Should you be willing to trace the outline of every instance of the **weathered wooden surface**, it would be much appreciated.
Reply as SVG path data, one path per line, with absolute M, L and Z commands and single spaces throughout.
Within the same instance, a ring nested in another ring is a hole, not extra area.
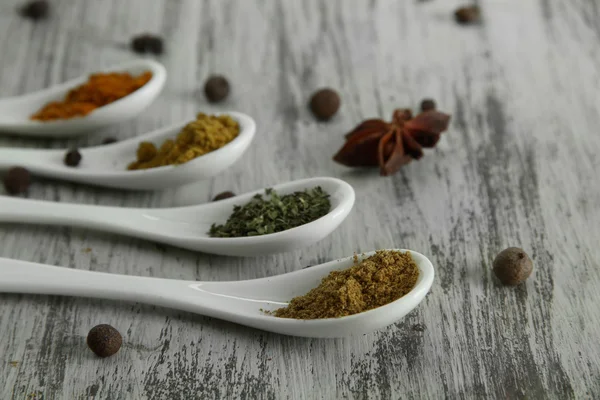
M 199 316 L 135 304 L 42 296 L 0 295 L 0 399 L 369 398 L 591 398 L 600 396 L 600 263 L 600 157 L 600 69 L 600 13 L 596 0 L 480 1 L 486 22 L 480 27 L 457 27 L 450 14 L 460 1 L 332 0 L 278 1 L 54 0 L 52 19 L 35 25 L 19 18 L 13 11 L 19 0 L 4 0 L 0 6 L 0 97 L 26 93 L 135 56 L 126 49 L 130 37 L 143 31 L 158 32 L 166 37 L 167 54 L 160 58 L 170 73 L 164 93 L 139 119 L 91 136 L 72 141 L 22 139 L 0 135 L 1 146 L 57 147 L 96 144 L 108 135 L 126 138 L 191 116 L 197 111 L 238 110 L 254 115 L 260 129 L 251 150 L 230 171 L 213 180 L 162 193 L 129 193 L 40 180 L 31 187 L 30 198 L 91 204 L 158 207 L 205 202 L 222 190 L 242 192 L 292 179 L 321 175 L 339 176 L 352 184 L 358 193 L 354 212 L 330 238 L 298 253 L 247 259 L 210 256 L 86 230 L 0 224 L 0 256 L 83 269 L 149 276 L 205 280 L 246 279 L 274 275 L 363 250 L 391 247 L 411 248 L 429 255 L 438 270 L 433 290 L 420 307 L 401 322 L 382 331 L 343 340 L 311 340 L 274 335 Z M 396 106 L 416 106 L 424 95 L 436 98 L 441 109 L 453 113 L 453 124 L 436 148 L 392 178 L 379 178 L 376 172 L 354 172 L 334 164 L 330 158 L 342 143 L 342 134 L 363 118 L 377 116 L 388 118 Z M 535 260 L 534 276 L 520 288 L 501 288 L 491 273 L 491 260 L 498 251 L 512 244 L 525 248 Z M 86 332 L 97 323 L 111 323 L 123 333 L 126 343 L 116 357 L 100 360 L 85 347 Z M 316 123 L 305 107 L 311 92 L 321 86 L 332 86 L 342 93 L 343 108 L 331 123 Z M 197 90 L 210 72 L 230 76 L 234 93 L 225 105 L 209 106 Z

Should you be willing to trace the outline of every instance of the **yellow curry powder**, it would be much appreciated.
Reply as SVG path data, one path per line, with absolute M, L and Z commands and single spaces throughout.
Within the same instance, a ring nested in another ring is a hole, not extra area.
M 104 106 L 122 98 L 132 93 L 142 87 L 152 78 L 152 74 L 149 70 L 137 76 L 133 76 L 128 73 L 98 73 L 90 75 L 88 81 L 82 85 L 70 90 L 64 100 L 51 102 L 47 104 L 41 109 L 30 117 L 32 120 L 49 121 L 60 119 L 66 119 L 85 116 L 97 108 Z
M 278 309 L 271 313 L 277 317 L 303 319 L 336 318 L 355 314 L 376 308 L 394 301 L 408 293 L 416 284 L 419 274 L 419 269 L 409 252 L 385 251 L 379 251 L 359 263 L 355 255 L 355 265 L 348 269 L 340 271 L 334 271 L 324 278 L 318 287 L 314 288 L 306 294 L 292 299 L 287 307 Z
M 141 142 L 137 151 L 137 160 L 128 165 L 128 170 L 144 169 L 170 165 L 183 164 L 195 158 L 220 148 L 227 144 L 237 137 L 240 131 L 239 124 L 228 115 L 214 116 L 199 113 L 196 120 L 191 122 L 184 127 L 174 140 L 168 139 L 158 148 L 151 142 Z

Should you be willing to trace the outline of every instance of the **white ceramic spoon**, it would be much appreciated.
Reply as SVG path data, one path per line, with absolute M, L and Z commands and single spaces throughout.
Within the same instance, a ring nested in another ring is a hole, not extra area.
M 228 112 L 240 125 L 240 134 L 232 141 L 221 148 L 180 165 L 160 167 L 142 170 L 127 170 L 127 165 L 135 159 L 137 147 L 141 141 L 150 141 L 160 146 L 165 139 L 175 138 L 177 134 L 189 121 L 111 144 L 79 149 L 82 156 L 81 163 L 76 167 L 69 167 L 64 164 L 65 149 L 57 150 L 10 148 L 0 148 L 0 169 L 7 169 L 14 166 L 25 167 L 36 175 L 94 185 L 125 189 L 153 190 L 179 186 L 215 176 L 229 167 L 239 159 L 249 146 L 255 134 L 256 126 L 252 118 L 242 113 Z
M 96 109 L 86 116 L 77 118 L 44 122 L 30 120 L 30 116 L 36 112 L 48 102 L 63 100 L 66 94 L 72 89 L 86 82 L 90 74 L 32 93 L 15 97 L 0 99 L 0 131 L 22 135 L 44 137 L 64 137 L 75 136 L 130 119 L 142 112 L 160 93 L 165 83 L 167 74 L 164 66 L 152 60 L 140 59 L 135 61 L 91 72 L 128 72 L 134 75 L 138 75 L 148 70 L 153 73 L 151 80 L 141 88 L 125 97 L 107 105 Z
M 278 276 L 252 280 L 221 282 L 201 282 L 130 276 L 84 271 L 0 258 L 0 292 L 75 296 L 139 302 L 183 310 L 229 321 L 267 331 L 296 336 L 323 338 L 341 337 L 364 333 L 383 328 L 401 319 L 421 302 L 430 289 L 434 278 L 434 270 L 430 261 L 422 254 L 410 251 L 420 271 L 416 285 L 408 294 L 393 302 L 375 309 L 346 317 L 314 320 L 300 320 L 280 318 L 265 314 L 262 310 L 272 311 L 284 306 L 292 298 L 306 293 L 317 285 L 331 271 L 349 268 L 353 263 L 353 256 Z
M 235 205 L 244 205 L 257 193 L 265 194 L 263 189 L 220 201 L 205 204 L 174 208 L 159 208 L 153 209 L 112 207 L 51 202 L 0 196 L 0 221 L 4 222 L 74 226 L 105 231 L 142 238 L 192 250 L 231 256 L 251 256 L 292 251 L 319 241 L 336 229 L 349 213 L 354 203 L 355 193 L 349 184 L 339 179 L 323 177 L 300 180 L 272 186 L 279 194 L 286 194 L 319 186 L 330 195 L 331 209 L 328 214 L 310 223 L 281 232 L 259 236 L 232 238 L 210 238 L 208 232 L 212 223 L 225 223 Z

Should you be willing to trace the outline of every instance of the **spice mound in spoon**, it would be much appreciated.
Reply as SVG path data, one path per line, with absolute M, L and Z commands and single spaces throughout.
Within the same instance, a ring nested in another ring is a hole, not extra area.
M 137 152 L 137 159 L 128 166 L 128 170 L 135 170 L 182 164 L 205 154 L 223 147 L 237 137 L 240 131 L 240 125 L 228 115 L 222 115 L 216 116 L 199 113 L 196 119 L 187 124 L 178 134 L 176 138 L 165 140 L 158 149 L 153 142 L 140 142 Z
M 348 316 L 376 308 L 392 302 L 407 294 L 416 284 L 419 274 L 419 269 L 409 252 L 387 251 L 377 251 L 375 254 L 359 263 L 355 255 L 355 266 L 345 270 L 332 272 L 322 280 L 319 286 L 313 289 L 306 294 L 292 299 L 287 307 L 275 310 L 272 314 L 277 317 L 299 319 L 310 319 L 333 318 Z
M 30 119 L 44 122 L 48 121 L 78 117 L 82 117 L 90 113 L 97 108 L 104 106 L 120 99 L 134 92 L 146 84 L 152 78 L 152 74 L 149 70 L 137 76 L 133 76 L 128 73 L 100 73 L 92 74 L 86 83 L 69 91 L 64 100 L 51 102 L 47 104 L 41 109 L 30 117 Z
M 260 194 L 255 195 L 248 203 L 242 206 L 238 205 L 234 206 L 233 212 L 224 225 L 213 224 L 209 232 L 209 236 L 223 238 L 255 236 L 279 232 L 306 224 L 324 216 L 330 211 L 331 205 L 328 194 L 318 186 L 313 188 L 281 196 L 272 189 L 266 189 L 266 199 Z

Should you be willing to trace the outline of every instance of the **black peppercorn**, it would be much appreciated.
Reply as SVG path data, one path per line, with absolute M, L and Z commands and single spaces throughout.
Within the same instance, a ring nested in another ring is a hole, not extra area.
M 524 250 L 515 247 L 511 247 L 504 250 L 497 255 L 493 262 L 493 270 L 495 274 L 502 283 L 506 285 L 517 285 L 523 282 L 531 275 L 533 268 L 533 264 L 531 260 Z
M 228 96 L 230 89 L 229 82 L 225 77 L 218 75 L 212 76 L 206 81 L 204 88 L 205 95 L 209 102 L 214 103 L 219 102 L 223 100 Z
M 14 167 L 9 170 L 4 178 L 4 186 L 7 192 L 14 195 L 19 194 L 26 192 L 30 184 L 31 180 L 31 176 L 28 170 L 24 168 L 20 167 Z
M 479 23 L 481 14 L 480 12 L 480 8 L 476 5 L 467 6 L 461 7 L 456 10 L 454 14 L 456 21 L 461 24 L 470 24 Z
M 74 167 L 79 165 L 80 161 L 81 161 L 82 157 L 78 150 L 77 149 L 73 149 L 69 151 L 65 155 L 64 159 L 64 163 L 68 166 Z
M 436 104 L 434 100 L 432 99 L 423 99 L 420 106 L 422 112 L 423 112 L 436 109 Z
M 31 1 L 22 6 L 19 11 L 22 17 L 34 20 L 38 20 L 46 18 L 48 15 L 49 9 L 49 5 L 47 1 L 43 0 L 38 0 L 34 1 Z
M 339 95 L 334 90 L 327 88 L 320 90 L 313 94 L 310 101 L 310 108 L 317 119 L 325 121 L 328 120 L 336 114 L 340 106 L 341 102 Z
M 107 137 L 109 138 L 105 138 L 102 142 L 103 145 L 111 144 L 117 142 L 117 139 L 112 137 Z
M 236 195 L 232 192 L 230 191 L 226 191 L 216 195 L 213 199 L 213 201 L 217 201 L 233 197 Z
M 113 327 L 106 324 L 101 324 L 92 328 L 88 334 L 87 339 L 87 345 L 96 355 L 103 358 L 111 356 L 118 352 L 122 344 L 122 335 Z
M 153 35 L 149 34 L 144 34 L 134 37 L 131 41 L 131 47 L 133 51 L 140 54 L 151 53 L 158 55 L 163 54 L 163 40 L 158 36 Z

